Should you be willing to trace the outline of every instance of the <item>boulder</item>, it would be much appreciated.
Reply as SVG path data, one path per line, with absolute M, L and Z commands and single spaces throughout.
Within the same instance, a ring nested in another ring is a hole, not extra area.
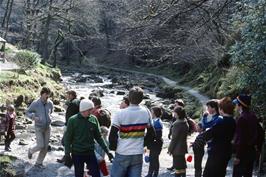
M 24 96 L 23 95 L 19 95 L 15 101 L 14 100 L 15 106 L 16 107 L 17 107 L 21 106 L 24 100 Z
M 16 130 L 22 130 L 26 129 L 27 125 L 21 124 L 23 123 L 18 122 L 17 124 L 16 122 Z
M 52 121 L 51 125 L 57 127 L 62 127 L 66 124 L 62 121 L 56 120 L 58 121 Z
M 54 112 L 63 112 L 64 110 L 64 108 L 60 106 L 56 105 L 54 105 Z
M 120 95 L 125 95 L 127 93 L 124 91 L 117 91 L 117 93 L 115 94 Z
M 24 139 L 20 139 L 18 144 L 21 145 L 28 145 L 28 143 L 26 143 Z

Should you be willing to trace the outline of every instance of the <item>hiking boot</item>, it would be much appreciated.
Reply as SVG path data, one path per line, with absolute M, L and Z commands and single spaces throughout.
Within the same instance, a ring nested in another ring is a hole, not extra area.
M 30 147 L 28 150 L 28 158 L 31 159 L 32 159 L 32 153 L 30 151 Z

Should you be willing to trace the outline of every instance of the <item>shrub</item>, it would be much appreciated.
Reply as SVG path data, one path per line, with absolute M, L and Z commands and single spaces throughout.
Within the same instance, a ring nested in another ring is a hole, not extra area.
M 38 67 L 36 66 L 40 63 L 41 59 L 39 54 L 38 53 L 27 50 L 22 50 L 18 52 L 17 52 L 14 59 L 15 59 L 16 64 L 21 67 L 21 69 L 25 70 L 29 70 Z

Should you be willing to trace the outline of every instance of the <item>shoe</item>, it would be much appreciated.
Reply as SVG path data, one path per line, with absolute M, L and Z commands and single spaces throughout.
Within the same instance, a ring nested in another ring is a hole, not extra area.
M 28 158 L 31 159 L 32 159 L 32 153 L 30 151 L 30 147 L 28 150 Z
M 10 147 L 6 146 L 5 149 L 5 151 L 9 151 L 10 152 L 11 151 Z
M 144 177 L 152 177 L 152 174 L 148 174 Z
M 167 168 L 167 170 L 172 171 L 174 170 L 174 167 L 169 167 L 171 168 Z
M 158 177 L 158 173 L 156 172 L 154 172 L 152 177 Z
M 42 164 L 39 164 L 37 163 L 33 166 L 40 169 L 44 169 L 46 167 Z

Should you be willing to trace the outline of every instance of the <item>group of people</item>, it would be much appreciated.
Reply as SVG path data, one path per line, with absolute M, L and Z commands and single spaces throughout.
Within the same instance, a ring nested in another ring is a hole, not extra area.
M 83 177 L 84 173 L 84 166 L 92 177 L 99 177 L 102 175 L 109 175 L 104 158 L 106 154 L 112 163 L 110 177 L 141 177 L 144 151 L 149 151 L 149 169 L 146 177 L 158 177 L 160 166 L 159 158 L 163 145 L 163 125 L 161 120 L 162 114 L 162 110 L 159 106 L 155 106 L 150 109 L 140 105 L 143 99 L 143 90 L 139 87 L 134 87 L 129 90 L 128 96 L 124 97 L 120 105 L 120 110 L 110 119 L 101 116 L 103 110 L 101 106 L 101 100 L 95 97 L 88 99 L 78 99 L 76 92 L 72 90 L 67 92 L 66 113 L 66 120 L 62 142 L 65 149 L 65 154 L 63 158 L 57 160 L 70 168 L 73 163 L 76 177 Z M 228 163 L 234 152 L 233 165 L 233 177 L 251 177 L 256 156 L 261 148 L 258 142 L 260 132 L 258 130 L 259 123 L 255 114 L 250 110 L 251 102 L 251 97 L 247 95 L 239 95 L 236 99 L 232 100 L 228 96 L 219 100 L 209 100 L 206 104 L 207 109 L 197 125 L 193 125 L 193 121 L 189 119 L 186 113 L 183 100 L 177 99 L 172 114 L 172 119 L 169 134 L 170 143 L 168 147 L 168 152 L 173 158 L 173 165 L 167 170 L 174 170 L 175 177 L 185 177 L 187 168 L 185 155 L 188 151 L 187 137 L 195 127 L 198 134 L 195 140 L 191 145 L 194 152 L 194 159 L 195 177 L 225 177 Z M 43 87 L 40 93 L 40 98 L 32 102 L 25 114 L 35 122 L 36 145 L 28 149 L 28 157 L 30 160 L 35 152 L 40 151 L 35 166 L 43 168 L 43 161 L 46 155 L 49 143 L 51 128 L 51 115 L 53 111 L 53 104 L 49 97 L 51 93 L 49 88 Z M 13 105 L 8 107 L 7 116 L 8 125 L 5 144 L 5 149 L 10 151 L 10 143 L 15 137 L 14 129 L 15 113 Z M 204 171 L 202 169 L 202 159 L 204 155 L 206 143 L 208 156 Z M 235 119 L 235 106 L 239 116 Z M 109 151 L 115 151 L 115 156 Z

